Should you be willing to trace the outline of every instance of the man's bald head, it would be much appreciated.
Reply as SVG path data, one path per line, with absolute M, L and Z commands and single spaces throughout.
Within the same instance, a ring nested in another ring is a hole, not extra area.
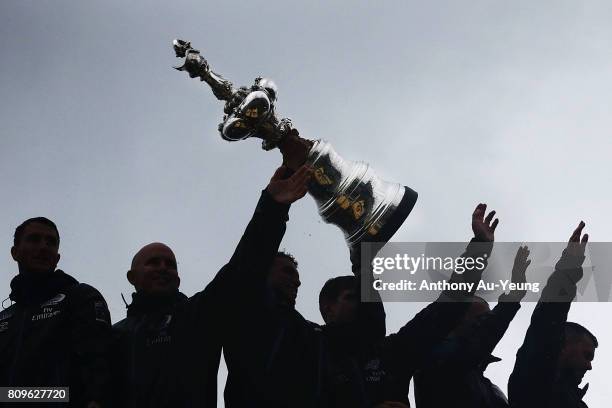
M 133 257 L 131 265 L 131 269 L 134 269 L 138 262 L 142 262 L 145 256 L 152 251 L 161 250 L 167 250 L 173 253 L 173 251 L 166 245 L 162 243 L 158 242 L 154 242 L 146 245 L 141 248 Z
M 127 274 L 128 281 L 135 287 L 137 292 L 143 292 L 147 294 L 160 295 L 172 293 L 178 291 L 180 280 L 178 275 L 176 258 L 172 250 L 166 245 L 162 243 L 156 242 L 144 246 L 135 254 L 132 260 L 131 267 Z

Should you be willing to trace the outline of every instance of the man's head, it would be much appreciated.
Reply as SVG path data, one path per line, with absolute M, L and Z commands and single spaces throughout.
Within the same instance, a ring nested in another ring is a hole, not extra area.
M 470 300 L 470 304 L 462 318 L 458 321 L 455 327 L 449 335 L 449 337 L 455 336 L 463 334 L 467 330 L 469 330 L 470 326 L 482 315 L 486 313 L 490 312 L 490 307 L 486 300 L 478 296 L 473 295 Z
M 357 310 L 360 302 L 358 288 L 358 279 L 354 276 L 340 276 L 328 280 L 324 285 L 319 294 L 319 308 L 322 316 L 326 324 L 338 324 L 349 323 L 355 320 L 357 314 Z
M 591 363 L 594 358 L 594 354 L 595 350 L 598 346 L 598 342 L 595 336 L 588 330 L 584 327 L 574 322 L 566 322 L 564 329 L 564 343 L 559 358 L 558 363 L 560 374 L 569 378 L 574 381 L 576 385 L 580 384 L 586 372 L 592 369 Z
M 35 217 L 27 220 L 17 227 L 14 234 L 14 243 L 11 249 L 11 254 L 13 258 L 18 264 L 20 273 L 31 273 L 35 274 L 51 272 L 54 271 L 60 258 L 60 254 L 58 253 L 60 240 L 59 233 L 55 224 L 47 218 L 41 217 Z
M 180 282 L 175 255 L 169 247 L 161 243 L 151 243 L 140 249 L 133 258 L 130 270 L 127 273 L 128 281 L 135 287 L 136 291 L 151 295 L 164 295 L 173 293 L 178 290 Z
M 291 254 L 281 251 L 279 251 L 274 259 L 267 276 L 267 285 L 274 293 L 280 303 L 285 306 L 294 307 L 297 295 L 298 288 L 301 284 L 297 267 L 297 262 Z

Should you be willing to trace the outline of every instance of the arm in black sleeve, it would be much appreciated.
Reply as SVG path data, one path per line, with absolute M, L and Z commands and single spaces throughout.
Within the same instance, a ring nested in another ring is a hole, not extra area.
M 424 359 L 434 345 L 446 337 L 465 313 L 469 305 L 468 301 L 473 291 L 456 290 L 458 291 L 444 291 L 437 300 L 426 307 L 396 333 L 387 337 L 385 347 L 387 354 L 397 360 L 403 366 L 413 369 L 422 367 L 425 363 Z M 478 242 L 472 238 L 465 251 L 460 257 L 465 258 L 469 257 L 475 259 L 480 257 L 484 259 L 483 267 L 475 267 L 460 274 L 455 272 L 451 275 L 450 282 L 475 282 L 479 281 L 487 264 L 486 260 L 492 251 L 493 242 Z
M 576 294 L 578 281 L 582 278 L 582 264 L 584 256 L 572 256 L 565 250 L 542 292 L 541 297 L 532 315 L 531 322 L 522 345 L 518 352 L 514 368 L 509 380 L 508 389 L 511 406 L 544 406 L 548 396 L 543 390 L 549 389 L 554 380 L 558 357 L 561 350 L 564 333 L 564 327 L 571 304 Z
M 263 190 L 252 218 L 248 225 L 229 262 L 232 267 L 241 270 L 248 268 L 253 271 L 266 271 L 277 252 L 285 232 L 288 219 L 289 204 L 284 204 L 276 202 L 266 190 Z
M 472 367 L 476 366 L 485 360 L 493 351 L 506 332 L 511 322 L 520 308 L 520 302 L 499 302 L 494 309 L 482 315 L 462 333 L 454 340 L 456 347 L 452 349 L 451 353 L 444 356 L 439 356 L 438 360 L 448 363 L 468 367 Z
M 473 284 L 473 289 L 468 292 L 462 290 L 454 291 L 446 291 L 443 295 L 458 299 L 463 299 L 473 295 L 477 286 L 488 263 L 488 259 L 493 249 L 493 242 L 485 242 L 477 241 L 475 237 L 468 244 L 465 252 L 459 257 L 465 259 L 470 258 L 475 260 L 474 268 L 468 268 L 462 273 L 453 272 L 448 282 L 455 282 L 459 283 L 464 282 Z M 477 264 L 476 262 L 479 258 L 482 262 Z M 478 267 L 481 263 L 484 267 Z
M 220 296 L 227 295 L 227 290 L 235 290 L 241 287 L 245 287 L 252 283 L 261 284 L 267 271 L 276 255 L 285 232 L 288 219 L 289 204 L 282 204 L 275 201 L 267 191 L 263 190 L 253 215 L 230 260 L 217 274 L 206 290 L 221 290 Z
M 93 401 L 103 404 L 110 401 L 110 383 L 111 379 L 109 353 L 111 342 L 111 320 L 107 305 L 101 294 L 91 286 L 84 284 L 79 284 L 72 291 L 70 299 L 70 337 L 73 362 L 74 378 L 79 383 L 74 385 L 74 393 L 71 383 L 71 401 L 75 400 L 84 405 Z
M 385 243 L 370 243 L 372 251 L 363 260 L 361 254 L 361 246 L 355 248 L 351 254 L 352 271 L 357 279 L 357 285 L 356 292 L 361 294 L 361 301 L 359 304 L 357 320 L 355 324 L 355 329 L 362 339 L 367 342 L 379 341 L 385 338 L 386 330 L 386 316 L 383 303 L 378 292 L 373 288 L 374 274 L 372 268 L 372 262 L 374 257 L 380 248 Z M 362 275 L 362 262 L 369 266 Z

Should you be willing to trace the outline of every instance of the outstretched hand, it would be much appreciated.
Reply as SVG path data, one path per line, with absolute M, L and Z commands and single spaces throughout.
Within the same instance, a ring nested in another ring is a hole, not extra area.
M 499 221 L 497 218 L 491 223 L 496 212 L 493 210 L 485 217 L 487 205 L 483 203 L 479 203 L 476 207 L 472 215 L 472 229 L 474 233 L 474 237 L 481 242 L 494 242 L 494 233 Z
M 275 201 L 285 204 L 290 204 L 298 200 L 304 196 L 308 190 L 307 185 L 311 178 L 312 172 L 308 166 L 303 165 L 292 175 L 287 178 L 286 175 L 289 170 L 286 166 L 282 166 L 277 169 L 271 179 L 266 189 Z
M 513 266 L 511 280 L 512 283 L 517 284 L 517 287 L 524 288 L 524 283 L 526 283 L 526 271 L 531 262 L 532 261 L 528 259 L 530 252 L 527 246 L 520 246 L 516 254 Z M 526 289 L 516 289 L 509 293 L 510 297 L 515 301 L 519 301 L 523 299 L 526 294 Z
M 582 231 L 585 226 L 585 222 L 580 221 L 579 225 L 574 231 L 570 238 L 568 243 L 567 250 L 568 254 L 572 256 L 584 256 L 585 251 L 589 236 L 585 234 L 581 237 Z

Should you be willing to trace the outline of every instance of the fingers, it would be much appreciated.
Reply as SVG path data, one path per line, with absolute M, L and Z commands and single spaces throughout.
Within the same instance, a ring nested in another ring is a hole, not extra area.
M 569 242 L 580 242 L 580 236 L 584 227 L 585 227 L 585 223 L 582 221 L 581 220 L 578 226 L 574 231 L 571 236 L 569 240 Z M 588 236 L 587 239 L 588 241 Z
M 304 165 L 299 168 L 289 179 L 289 181 L 291 184 L 291 188 L 296 191 L 296 194 L 301 194 L 300 198 L 306 193 L 308 188 L 308 184 L 312 176 L 312 171 L 309 167 Z
M 485 219 L 484 217 L 486 212 L 487 204 L 483 203 L 479 203 L 476 207 L 472 215 L 473 221 L 483 221 L 483 217 L 484 219 L 484 223 L 488 226 L 494 231 L 500 221 L 496 218 L 491 225 L 491 223 L 497 211 L 493 210 L 487 215 Z
M 496 218 L 491 226 L 491 228 L 494 232 L 499 222 L 499 219 Z
M 588 242 L 589 236 L 588 234 L 584 234 L 583 238 L 582 236 L 581 244 L 584 246 L 586 246 L 587 242 Z
M 523 247 L 520 247 L 517 252 L 515 258 L 515 264 L 514 262 L 515 267 L 520 267 L 524 265 L 526 263 L 528 255 L 528 251 L 525 251 Z
M 493 220 L 494 215 L 495 217 L 496 212 L 497 211 L 493 210 L 486 216 L 485 220 L 485 224 L 487 224 L 491 229 L 493 231 L 495 230 L 499 222 L 499 219 L 496 218 L 491 225 L 491 220 Z M 486 204 L 485 207 L 486 209 Z
M 515 259 L 519 260 L 520 259 L 526 259 L 529 255 L 530 252 L 527 246 L 520 246 L 517 252 Z
M 305 185 L 299 186 L 295 193 L 296 200 L 302 198 L 308 191 L 307 185 L 303 184 Z
M 281 166 L 277 168 L 270 181 L 275 181 L 284 179 L 284 177 L 288 169 L 285 165 L 281 165 Z
M 483 203 L 479 203 L 476 207 L 472 215 L 472 218 L 475 219 L 481 219 L 483 218 L 486 211 L 487 205 Z
M 309 180 L 312 174 L 310 167 L 306 165 L 302 165 L 290 178 L 290 181 L 297 184 L 302 184 Z
M 531 262 L 528 258 L 530 252 L 527 246 L 521 246 L 517 251 L 512 271 L 512 281 L 516 283 L 521 283 L 526 282 L 526 271 Z
M 291 202 L 296 201 L 304 196 L 308 191 L 308 183 L 312 176 L 312 171 L 310 167 L 306 165 L 302 165 L 288 180 L 288 187 L 287 189 L 291 196 Z
M 301 165 L 293 175 L 292 178 L 301 178 L 308 175 L 310 168 L 308 165 Z

